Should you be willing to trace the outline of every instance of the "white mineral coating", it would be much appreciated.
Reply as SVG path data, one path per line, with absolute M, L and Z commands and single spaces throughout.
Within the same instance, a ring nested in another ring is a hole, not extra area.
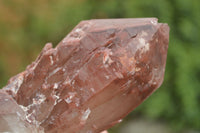
M 88 118 L 91 112 L 91 111 L 88 107 L 88 109 L 84 111 L 82 116 L 81 119 L 81 123 L 83 123 L 83 125 Z

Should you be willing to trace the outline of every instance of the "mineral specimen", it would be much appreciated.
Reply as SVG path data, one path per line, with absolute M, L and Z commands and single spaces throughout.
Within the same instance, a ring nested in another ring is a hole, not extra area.
M 53 49 L 50 43 L 46 44 L 36 61 L 29 65 L 25 71 L 10 79 L 7 85 L 0 94 L 0 123 L 5 123 L 0 125 L 0 132 L 11 132 L 15 130 L 21 133 L 26 133 L 31 132 L 35 133 L 39 132 L 52 133 L 98 133 L 118 123 L 130 112 L 135 108 L 160 86 L 163 80 L 167 55 L 169 32 L 169 28 L 167 24 L 157 23 L 157 18 L 141 18 L 137 19 L 106 19 L 82 21 Z

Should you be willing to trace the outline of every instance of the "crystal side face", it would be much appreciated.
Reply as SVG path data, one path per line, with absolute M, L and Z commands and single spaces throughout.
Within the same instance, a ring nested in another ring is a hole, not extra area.
M 119 122 L 130 112 L 140 104 L 161 85 L 163 81 L 166 61 L 169 37 L 169 28 L 167 24 L 158 23 L 156 18 L 141 18 L 139 19 L 106 19 L 82 21 L 53 49 L 50 43 L 46 44 L 39 56 L 25 71 L 10 79 L 8 85 L 2 89 L 12 97 L 12 101 L 16 101 L 15 105 L 23 111 L 26 119 L 26 123 L 39 126 L 44 132 L 53 133 L 61 133 L 65 132 L 70 133 L 98 133 L 105 130 Z

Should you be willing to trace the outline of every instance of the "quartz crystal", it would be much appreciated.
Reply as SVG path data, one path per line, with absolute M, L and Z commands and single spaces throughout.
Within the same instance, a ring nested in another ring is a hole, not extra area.
M 158 23 L 156 18 L 140 18 L 136 19 L 105 19 L 82 21 L 53 49 L 50 43 L 46 44 L 42 51 L 35 61 L 27 67 L 25 71 L 11 78 L 8 83 L 3 89 L 0 94 L 0 132 L 39 133 L 37 132 L 52 133 L 98 133 L 107 129 L 118 123 L 129 113 L 140 104 L 153 92 L 162 84 L 164 75 L 167 54 L 169 34 L 169 28 L 167 24 Z

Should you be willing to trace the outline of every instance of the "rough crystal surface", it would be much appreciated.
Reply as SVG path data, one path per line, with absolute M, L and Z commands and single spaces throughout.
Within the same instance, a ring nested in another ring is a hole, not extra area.
M 39 125 L 31 124 L 26 120 L 28 119 L 26 113 L 16 102 L 12 97 L 5 92 L 1 90 L 0 91 L 0 127 L 0 133 L 42 133 L 43 131 L 43 130 Z
M 40 131 L 50 133 L 98 133 L 116 124 L 150 95 L 154 91 L 160 86 L 163 80 L 167 54 L 169 34 L 169 28 L 167 24 L 158 23 L 156 18 L 141 18 L 137 19 L 106 19 L 82 21 L 53 49 L 50 43 L 46 44 L 39 56 L 25 71 L 10 79 L 8 85 L 2 89 L 11 96 L 8 97 L 10 102 L 7 106 L 13 106 L 15 111 L 19 110 L 23 112 L 23 118 L 19 117 L 14 113 L 15 117 L 22 119 L 22 125 L 26 124 L 34 126 L 40 126 Z M 9 113 L 7 112 L 4 116 L 1 112 L 3 107 L 0 108 L 0 123 Z M 1 106 L 5 106 L 3 103 L 4 97 L 0 92 L 0 102 Z M 28 133 L 31 128 L 23 129 Z M 0 131 L 3 130 L 0 124 Z

